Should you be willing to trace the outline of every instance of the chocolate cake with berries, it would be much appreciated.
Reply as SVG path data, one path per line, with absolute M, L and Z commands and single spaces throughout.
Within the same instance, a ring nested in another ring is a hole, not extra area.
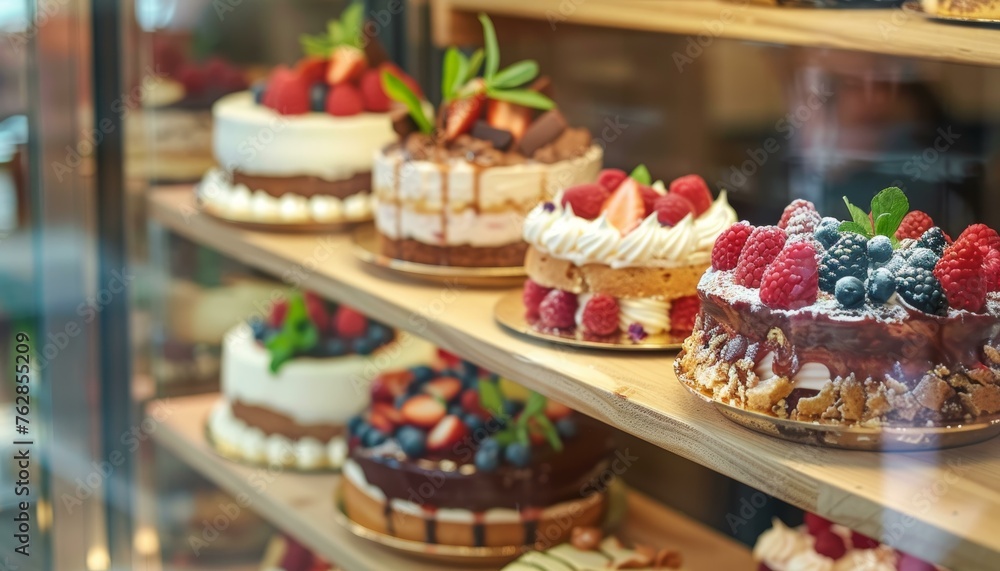
M 599 528 L 591 527 L 577 527 L 572 530 L 569 542 L 558 545 L 542 551 L 530 551 L 506 566 L 500 571 L 591 571 L 629 569 L 635 571 L 645 571 L 669 569 L 682 569 L 682 556 L 678 551 L 667 548 L 656 549 L 650 546 L 641 544 L 629 547 L 615 536 L 605 536 Z
M 373 182 L 377 204 L 375 219 L 382 254 L 395 259 L 442 266 L 521 267 L 526 247 L 520 235 L 525 214 L 538 203 L 553 196 L 558 189 L 595 179 L 603 154 L 586 129 L 570 127 L 547 94 L 550 90 L 548 78 L 537 78 L 538 66 L 533 60 L 520 61 L 500 70 L 495 32 L 489 19 L 481 15 L 486 47 L 467 57 L 454 46 L 447 51 L 443 63 L 442 104 L 435 122 L 426 116 L 419 96 L 393 77 L 383 74 L 387 94 L 406 105 L 411 116 L 397 123 L 402 139 L 376 156 Z
M 641 165 L 630 176 L 618 169 L 604 169 L 595 183 L 572 186 L 561 193 L 554 202 L 539 204 L 529 213 L 524 226 L 524 238 L 529 246 L 525 262 L 528 279 L 523 290 L 528 321 L 538 330 L 576 333 L 578 338 L 630 342 L 639 341 L 650 335 L 668 335 L 681 339 L 690 334 L 699 306 L 696 289 L 698 281 L 708 267 L 710 254 L 716 238 L 738 218 L 729 204 L 724 189 L 714 201 L 705 181 L 697 175 L 684 176 L 671 182 L 668 189 L 660 180 L 651 185 L 648 171 Z
M 937 566 L 882 544 L 878 541 L 831 522 L 814 514 L 806 513 L 804 525 L 792 529 L 777 518 L 773 518 L 773 526 L 758 538 L 753 549 L 753 557 L 759 564 L 758 571 L 947 571 L 942 567 Z
M 293 68 L 278 66 L 265 82 L 254 85 L 252 89 L 223 97 L 213 106 L 214 152 L 218 167 L 207 174 L 199 187 L 199 197 L 206 208 L 227 218 L 245 221 L 288 224 L 305 223 L 338 223 L 371 219 L 371 172 L 374 153 L 396 139 L 390 115 L 391 102 L 382 87 L 381 75 L 386 74 L 417 91 L 416 82 L 387 60 L 375 39 L 363 36 L 364 14 L 360 2 L 347 8 L 339 21 L 330 22 L 328 35 L 302 38 L 306 56 Z
M 531 546 L 540 541 L 549 546 L 566 540 L 573 525 L 599 525 L 605 512 L 612 444 L 610 430 L 604 425 L 505 380 L 490 375 L 466 362 L 460 370 L 421 367 L 383 374 L 373 387 L 371 408 L 351 421 L 350 455 L 344 466 L 343 505 L 348 517 L 367 528 L 404 539 L 427 543 L 460 546 Z
M 746 222 L 736 223 L 719 238 L 712 252 L 712 266 L 699 283 L 702 311 L 674 366 L 681 381 L 710 398 L 730 405 L 783 418 L 813 422 L 875 426 L 937 426 L 993 419 L 1000 409 L 1000 235 L 981 223 L 970 226 L 954 241 L 921 211 L 908 212 L 908 202 L 901 190 L 890 187 L 873 198 L 870 213 L 849 203 L 851 221 L 821 218 L 809 201 L 797 200 L 787 207 L 778 226 L 753 227 Z
M 435 349 L 426 342 L 404 333 L 400 334 L 346 306 L 325 301 L 313 294 L 295 295 L 276 303 L 267 319 L 255 319 L 231 329 L 223 340 L 221 384 L 222 397 L 209 416 L 208 429 L 214 446 L 224 456 L 249 462 L 294 467 L 304 470 L 339 467 L 347 453 L 346 422 L 369 404 L 368 388 L 378 366 L 402 367 L 424 362 L 435 355 Z

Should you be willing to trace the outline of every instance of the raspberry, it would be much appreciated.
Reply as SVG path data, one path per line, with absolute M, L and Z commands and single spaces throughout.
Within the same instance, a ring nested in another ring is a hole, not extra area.
M 645 215 L 647 216 L 655 211 L 655 202 L 662 196 L 656 190 L 649 186 L 639 185 L 639 189 L 641 194 L 645 210 Z
M 694 207 L 688 200 L 678 195 L 672 194 L 667 194 L 657 198 L 654 204 L 654 209 L 657 214 L 657 218 L 660 224 L 664 226 L 674 226 L 686 216 L 694 213 Z
M 946 249 L 943 256 L 934 267 L 933 274 L 941 284 L 949 305 L 954 308 L 977 312 L 981 311 L 986 301 L 987 284 L 983 269 L 984 254 L 973 241 L 959 241 Z
M 390 108 L 391 102 L 384 90 L 382 86 L 380 70 L 375 69 L 371 69 L 364 72 L 359 83 L 363 102 L 365 110 L 372 112 L 387 112 Z
M 575 315 L 578 305 L 578 300 L 576 295 L 570 292 L 559 290 L 551 290 L 544 298 L 539 307 L 540 323 L 545 329 L 572 329 L 575 324 Z
M 596 294 L 585 304 L 582 316 L 582 325 L 586 331 L 598 335 L 609 335 L 619 330 L 619 308 L 615 299 L 605 294 Z
M 320 332 L 324 332 L 328 329 L 329 323 L 329 316 L 327 312 L 325 302 L 313 292 L 305 292 L 304 299 L 307 310 L 311 320 Z
M 858 234 L 848 232 L 842 235 L 840 239 L 821 257 L 819 269 L 819 286 L 822 291 L 833 294 L 837 283 L 842 277 L 853 276 L 862 281 L 866 280 L 869 263 L 867 252 L 867 239 Z
M 816 552 L 829 558 L 836 560 L 842 557 L 846 552 L 846 546 L 843 538 L 830 530 L 826 530 L 819 533 L 816 537 L 814 547 Z
M 820 532 L 829 530 L 832 525 L 832 522 L 828 520 L 810 512 L 805 513 L 804 521 L 810 535 L 817 536 Z
M 714 245 L 711 259 L 713 269 L 723 271 L 735 268 L 742 250 L 754 228 L 746 221 L 741 221 L 734 224 L 720 235 Z
M 285 300 L 281 300 L 274 304 L 268 317 L 268 323 L 271 327 L 278 328 L 282 327 L 288 308 L 288 302 Z
M 613 192 L 628 177 L 627 173 L 619 169 L 603 169 L 598 176 L 597 183 L 604 187 L 609 192 Z
M 820 223 L 821 218 L 818 212 L 802 208 L 795 212 L 788 221 L 786 231 L 789 237 L 798 236 L 802 236 L 811 237 Z
M 985 255 L 990 250 L 1000 250 L 1000 234 L 995 230 L 983 224 L 975 224 L 970 226 L 958 237 L 957 241 L 970 241 L 975 244 Z
M 861 549 L 873 549 L 879 546 L 880 542 L 877 540 L 852 530 L 851 541 L 854 548 Z
M 307 113 L 310 109 L 309 83 L 296 72 L 286 67 L 278 67 L 271 73 L 263 98 L 264 105 L 282 114 L 300 114 Z
M 931 250 L 940 257 L 947 246 L 951 243 L 951 239 L 938 227 L 932 227 L 923 233 L 916 243 L 916 247 L 921 248 L 927 248 Z
M 334 324 L 338 337 L 355 338 L 363 337 L 367 331 L 367 319 L 364 315 L 349 307 L 341 305 L 338 309 L 334 319 Z
M 686 296 L 672 300 L 670 308 L 670 321 L 671 333 L 678 334 L 690 334 L 694 327 L 695 318 L 700 310 L 700 299 L 696 296 Z
M 522 298 L 526 311 L 527 317 L 536 318 L 539 314 L 539 307 L 543 299 L 553 289 L 542 286 L 530 279 L 525 281 Z
M 992 292 L 1000 290 L 1000 250 L 989 250 L 984 259 L 983 270 L 986 283 L 986 288 L 988 292 Z
M 364 103 L 360 90 L 352 84 L 348 83 L 344 83 L 331 87 L 326 103 L 326 111 L 330 114 L 336 116 L 349 116 L 361 113 L 364 109 Z
M 897 564 L 897 571 L 936 571 L 937 567 L 932 564 L 905 553 L 901 553 Z
M 669 193 L 676 194 L 690 201 L 695 210 L 696 216 L 699 216 L 709 209 L 712 203 L 712 197 L 707 185 L 703 178 L 697 175 L 692 174 L 681 177 L 671 182 L 669 186 Z
M 760 292 L 760 299 L 767 306 L 780 309 L 797 309 L 813 303 L 817 300 L 818 286 L 817 255 L 814 246 L 809 242 L 801 241 L 788 244 L 765 270 L 761 281 Z
M 561 202 L 563 206 L 569 204 L 577 216 L 590 220 L 597 218 L 600 214 L 604 203 L 610 195 L 609 191 L 599 184 L 594 183 L 575 186 L 564 191 Z
M 763 226 L 755 228 L 748 238 L 736 265 L 734 278 L 736 283 L 751 288 L 758 288 L 765 269 L 777 256 L 784 246 L 787 237 L 785 231 L 775 226 Z
M 896 240 L 902 240 L 908 238 L 916 239 L 933 226 L 933 221 L 929 215 L 921 211 L 914 210 L 908 213 L 901 222 L 895 233 Z
M 779 228 L 787 230 L 791 217 L 801 211 L 807 211 L 819 214 L 818 213 L 813 203 L 807 200 L 801 199 L 795 199 L 787 206 L 785 208 L 779 221 L 778 226 Z
M 896 273 L 896 290 L 900 297 L 915 308 L 926 313 L 941 315 L 945 313 L 947 306 L 947 302 L 942 286 L 932 271 L 922 268 L 911 266 L 904 266 Z

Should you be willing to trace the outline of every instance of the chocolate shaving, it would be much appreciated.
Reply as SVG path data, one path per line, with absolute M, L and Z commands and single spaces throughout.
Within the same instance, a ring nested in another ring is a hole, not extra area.
M 511 132 L 493 127 L 484 121 L 480 120 L 475 123 L 471 132 L 472 137 L 488 141 L 496 150 L 505 151 L 509 148 L 513 141 L 513 136 Z
M 519 146 L 522 153 L 527 156 L 532 156 L 540 148 L 556 140 L 566 129 L 568 125 L 563 115 L 558 110 L 554 109 L 541 115 L 529 126 L 520 142 Z
M 400 140 L 405 140 L 410 134 L 418 132 L 419 128 L 414 119 L 411 117 L 406 109 L 402 107 L 394 107 L 390 112 L 390 116 L 392 120 L 392 126 L 395 133 L 399 136 Z

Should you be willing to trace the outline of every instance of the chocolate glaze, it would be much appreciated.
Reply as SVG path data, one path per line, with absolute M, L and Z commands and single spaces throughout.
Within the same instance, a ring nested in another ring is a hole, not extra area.
M 309 198 L 316 195 L 332 196 L 342 199 L 355 194 L 368 191 L 371 185 L 371 175 L 369 171 L 358 173 L 346 179 L 332 181 L 309 175 L 280 177 L 252 175 L 235 170 L 232 174 L 232 184 L 244 184 L 252 191 L 261 190 L 270 195 L 278 198 L 287 193 L 292 193 Z
M 407 500 L 423 506 L 425 510 L 440 508 L 461 508 L 476 512 L 494 508 L 526 509 L 533 507 L 541 508 L 562 502 L 582 498 L 590 491 L 588 484 L 606 468 L 613 445 L 610 430 L 600 422 L 578 415 L 579 433 L 575 438 L 564 440 L 564 451 L 557 453 L 546 444 L 532 447 L 533 460 L 530 466 L 520 469 L 504 462 L 496 471 L 464 474 L 457 470 L 445 471 L 440 468 L 440 460 L 446 460 L 457 465 L 472 464 L 475 446 L 458 444 L 449 456 L 433 458 L 407 459 L 392 442 L 375 448 L 364 448 L 353 442 L 350 456 L 362 469 L 368 482 L 380 489 L 389 497 Z
M 266 435 L 278 434 L 293 440 L 297 440 L 307 437 L 311 437 L 323 442 L 327 442 L 337 436 L 343 435 L 346 429 L 342 426 L 327 424 L 302 425 L 290 417 L 267 408 L 253 405 L 246 404 L 240 401 L 233 401 L 231 407 L 234 417 L 249 425 L 260 429 Z

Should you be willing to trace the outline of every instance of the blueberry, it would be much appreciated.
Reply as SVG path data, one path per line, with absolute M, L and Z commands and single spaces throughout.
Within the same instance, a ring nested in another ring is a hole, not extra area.
M 834 245 L 825 252 L 821 258 L 819 266 L 819 285 L 821 290 L 830 293 L 835 293 L 836 284 L 844 277 L 852 276 L 863 282 L 868 276 L 869 261 L 867 251 L 867 239 L 859 234 L 851 233 L 845 233 Z M 862 294 L 864 290 L 862 286 L 861 290 Z
M 865 301 L 865 290 L 864 283 L 859 279 L 853 276 L 847 276 L 838 280 L 835 287 L 835 295 L 838 302 L 846 308 L 850 309 L 858 307 Z
M 381 324 L 372 322 L 369 326 L 367 332 L 367 338 L 378 346 L 385 344 L 393 338 L 393 333 L 391 329 Z
M 369 339 L 362 337 L 356 338 L 351 341 L 351 347 L 352 351 L 360 355 L 369 355 L 376 349 L 376 345 Z
M 268 329 L 267 324 L 260 317 L 256 317 L 249 320 L 249 325 L 254 337 L 256 341 L 263 341 Z
M 830 248 L 840 239 L 841 235 L 839 231 L 840 220 L 830 217 L 826 217 L 821 220 L 813 236 L 826 248 Z
M 475 454 L 474 461 L 478 470 L 485 472 L 491 472 L 497 469 L 499 462 L 499 449 L 487 449 L 481 447 Z
M 508 400 L 503 403 L 503 410 L 508 416 L 513 417 L 517 415 L 523 408 L 523 404 L 515 401 Z
M 499 452 L 502 448 L 500 444 L 496 439 L 491 437 L 486 437 L 480 444 L 480 449 L 491 449 L 495 451 Z
M 419 383 L 423 383 L 433 379 L 436 375 L 435 370 L 428 366 L 418 366 L 410 368 L 410 370 L 414 377 L 414 382 Z
M 372 447 L 377 446 L 383 443 L 387 440 L 387 436 L 382 432 L 375 428 L 369 428 L 362 437 L 362 444 L 366 447 Z
M 365 421 L 361 421 L 357 426 L 355 430 L 354 435 L 361 439 L 363 443 L 368 432 L 375 430 L 370 424 Z
M 401 409 L 404 404 L 409 398 L 412 395 L 398 395 L 394 401 L 394 405 L 396 409 Z
M 909 251 L 907 260 L 910 265 L 915 267 L 922 268 L 929 270 L 933 270 L 939 259 L 939 256 L 935 252 L 928 248 L 922 247 L 918 247 Z
M 479 373 L 479 367 L 475 364 L 468 361 L 461 361 L 459 369 L 462 377 L 469 375 L 473 375 L 478 377 Z
M 556 429 L 560 436 L 564 438 L 572 438 L 576 436 L 578 429 L 576 421 L 570 417 L 566 417 L 556 421 Z
M 885 268 L 879 268 L 874 271 L 869 278 L 867 284 L 867 293 L 870 300 L 875 303 L 882 304 L 886 303 L 895 291 L 895 279 L 892 272 Z
M 328 356 L 335 357 L 344 355 L 348 353 L 348 348 L 347 344 L 343 339 L 337 338 L 329 338 L 324 341 L 323 345 L 324 353 Z
M 324 112 L 326 108 L 326 101 L 329 88 L 325 83 L 318 83 L 311 86 L 310 91 L 310 110 L 318 112 Z
M 468 374 L 461 377 L 462 385 L 463 389 L 474 389 L 478 387 L 479 378 L 477 374 L 468 375 Z
M 448 415 L 458 416 L 460 419 L 465 413 L 465 411 L 460 404 L 454 404 L 448 407 Z
M 893 254 L 892 242 L 888 237 L 879 235 L 872 238 L 868 243 L 868 255 L 871 261 L 876 264 L 882 264 L 890 260 Z
M 506 461 L 518 467 L 525 467 L 531 462 L 531 451 L 528 446 L 519 442 L 514 442 L 507 446 L 504 451 L 504 456 Z
M 266 87 L 266 82 L 262 80 L 252 85 L 250 89 L 253 96 L 254 102 L 259 105 L 263 104 L 263 100 Z
M 468 413 L 461 417 L 466 426 L 469 428 L 470 432 L 474 432 L 478 429 L 485 427 L 483 420 L 479 416 L 475 414 Z
M 426 450 L 426 433 L 418 428 L 411 426 L 403 426 L 397 431 L 396 438 L 403 452 L 409 457 L 419 457 L 423 455 Z
M 357 435 L 360 429 L 365 422 L 364 418 L 360 415 L 355 415 L 348 420 L 347 426 L 349 433 L 353 435 Z

